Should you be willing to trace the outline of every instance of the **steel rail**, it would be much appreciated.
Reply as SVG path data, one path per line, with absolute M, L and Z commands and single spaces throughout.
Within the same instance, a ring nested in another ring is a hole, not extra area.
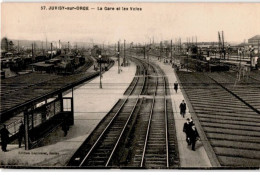
M 126 98 L 115 115 L 113 117 L 109 123 L 100 135 L 96 141 L 87 154 L 81 162 L 79 166 L 80 167 L 82 166 L 85 161 L 89 156 L 96 146 L 97 144 L 103 136 L 104 134 L 110 126 L 114 120 L 118 115 L 124 105 L 128 99 Z
M 145 142 L 143 150 L 142 158 L 141 162 L 140 167 L 143 167 L 145 154 L 146 150 L 147 144 L 148 139 L 150 130 L 152 117 L 153 113 L 154 106 L 156 93 L 157 91 L 158 83 L 158 79 L 157 77 L 156 88 L 156 89 L 154 93 L 153 98 L 152 106 L 150 112 L 149 121 L 148 123 L 146 135 Z
M 150 112 L 149 120 L 147 128 L 146 137 L 144 146 L 143 151 L 142 158 L 141 162 L 140 167 L 143 167 L 144 158 L 146 150 L 147 143 L 148 139 L 149 133 L 151 123 L 152 113 L 153 115 L 153 110 L 155 99 L 155 93 L 154 96 L 151 109 Z
M 166 82 L 165 77 L 163 77 L 164 81 L 164 87 L 165 95 L 164 93 L 165 105 L 165 127 L 166 143 L 166 148 L 167 164 L 167 168 L 169 168 L 169 147 L 168 143 L 169 145 L 168 140 L 168 121 L 167 106 L 167 100 L 165 94 L 166 96 Z
M 167 107 L 167 103 L 166 96 L 167 92 L 166 85 L 166 80 L 164 76 L 164 72 L 158 67 L 156 67 L 158 71 L 162 74 L 163 77 L 161 78 L 163 78 L 164 86 L 163 85 L 164 89 L 164 105 L 165 115 L 164 113 L 165 119 L 165 134 L 166 150 L 166 154 L 167 160 L 166 158 L 167 163 L 166 164 L 167 168 L 169 168 L 169 150 L 168 146 L 169 148 L 168 141 L 168 122 Z
M 133 87 L 128 96 L 132 94 L 136 86 L 138 81 L 139 81 L 139 77 L 137 77 L 137 79 Z
M 133 115 L 134 110 L 135 110 L 139 99 L 137 99 L 135 104 L 126 122 L 122 130 L 116 143 L 107 161 L 105 167 L 107 167 L 110 162 L 111 159 L 114 154 L 115 151 L 118 145 L 125 130 L 130 120 Z

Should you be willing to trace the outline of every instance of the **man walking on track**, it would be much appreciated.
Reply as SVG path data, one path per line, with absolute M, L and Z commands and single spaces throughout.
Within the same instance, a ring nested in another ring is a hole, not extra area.
M 178 86 L 177 80 L 174 84 L 174 89 L 176 92 L 177 94 Z
M 184 118 L 185 117 L 186 109 L 186 103 L 183 101 L 185 100 L 183 100 L 179 107 L 180 109 L 180 113 L 183 117 Z

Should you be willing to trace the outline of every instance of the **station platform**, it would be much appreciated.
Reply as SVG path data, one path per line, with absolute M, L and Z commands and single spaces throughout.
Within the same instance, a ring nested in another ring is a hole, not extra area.
M 31 167 L 35 166 L 40 167 L 44 167 L 65 166 L 66 164 L 74 153 L 88 136 L 99 122 L 114 105 L 118 100 L 119 98 L 123 98 L 123 95 L 135 75 L 136 69 L 135 64 L 131 62 L 130 66 L 126 67 L 121 67 L 122 71 L 118 75 L 118 69 L 117 58 L 111 58 L 116 61 L 112 68 L 103 73 L 102 82 L 102 89 L 100 89 L 99 76 L 88 82 L 86 82 L 73 89 L 74 103 L 74 125 L 70 127 L 67 135 L 65 138 L 61 127 L 55 128 L 51 134 L 42 141 L 42 145 L 39 147 L 28 151 L 24 150 L 24 145 L 22 148 L 18 148 L 18 144 L 8 144 L 7 148 L 8 152 L 4 152 L 0 151 L 1 160 L 0 165 L 19 166 L 27 166 Z M 73 92 L 68 92 L 65 96 L 71 97 Z M 88 70 L 94 70 L 94 66 L 93 66 Z M 120 61 L 122 64 L 122 57 Z
M 163 63 L 163 61 L 158 61 L 158 57 L 150 57 L 150 60 L 160 66 L 164 71 L 168 79 L 170 91 L 170 96 L 172 100 L 172 106 L 174 113 L 174 117 L 176 129 L 178 146 L 179 151 L 180 163 L 180 167 L 185 168 L 205 168 L 212 167 L 210 161 L 201 141 L 197 141 L 196 144 L 196 148 L 195 146 L 196 151 L 193 151 L 190 146 L 187 145 L 185 132 L 184 134 L 183 130 L 183 126 L 186 121 L 187 118 L 191 118 L 190 111 L 188 105 L 187 106 L 186 114 L 184 119 L 180 114 L 180 111 L 179 106 L 183 99 L 184 101 L 185 99 L 181 88 L 179 84 L 179 88 L 177 92 L 177 94 L 173 88 L 174 83 L 177 81 L 176 73 L 175 73 L 173 68 L 172 68 L 170 63 Z

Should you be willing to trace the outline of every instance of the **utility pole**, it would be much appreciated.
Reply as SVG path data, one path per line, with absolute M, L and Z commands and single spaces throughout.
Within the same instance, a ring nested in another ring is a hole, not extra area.
M 43 42 L 42 40 L 42 54 L 44 55 Z
M 68 43 L 68 53 L 70 48 L 69 47 L 69 40 Z
M 35 60 L 34 55 L 34 43 L 32 43 L 32 60 L 34 61 Z
M 221 48 L 222 43 L 221 39 L 220 32 L 218 32 L 218 37 L 219 43 L 218 41 L 219 48 L 220 60 L 222 57 L 222 46 Z
M 258 51 L 257 49 L 258 53 L 258 60 L 260 56 L 260 49 L 259 51 L 260 47 L 260 44 L 258 39 Z
M 172 39 L 171 41 L 171 63 L 173 58 L 172 57 L 173 56 L 172 53 Z
M 149 61 L 149 54 L 150 48 L 149 46 L 147 53 L 148 65 L 148 69 L 149 71 L 150 66 Z M 146 72 L 148 73 L 148 71 Z
M 160 42 L 160 61 L 162 57 L 162 42 Z
M 181 37 L 180 40 L 180 51 L 182 51 L 181 42 Z
M 188 72 L 188 68 L 189 56 L 189 52 L 187 48 L 187 70 Z
M 176 50 L 176 45 L 175 47 L 176 43 L 176 39 L 175 41 L 174 46 L 174 53 L 173 51 L 174 57 L 174 62 L 176 65 L 176 52 L 175 54 Z
M 124 41 L 124 55 L 123 62 L 124 68 L 126 66 L 126 62 L 125 53 L 125 39 Z
M 46 44 L 45 42 L 46 46 L 45 47 L 46 51 L 48 51 L 47 44 L 47 36 L 46 39 Z
M 19 53 L 19 39 L 18 41 L 18 48 L 17 49 Z
M 224 41 L 224 32 L 222 30 L 222 40 L 223 44 L 222 47 L 224 55 L 224 61 L 225 59 L 225 55 L 226 55 Z
M 100 50 L 99 58 L 100 72 L 100 89 L 102 89 L 102 80 L 101 82 L 102 76 L 102 67 L 101 63 L 102 59 L 101 51 Z
M 118 40 L 118 74 L 120 74 L 120 42 Z
M 145 44 L 143 48 L 144 50 L 144 58 L 145 60 L 146 53 Z
M 53 44 L 51 42 L 51 60 L 52 58 L 52 53 L 53 55 L 52 50 Z

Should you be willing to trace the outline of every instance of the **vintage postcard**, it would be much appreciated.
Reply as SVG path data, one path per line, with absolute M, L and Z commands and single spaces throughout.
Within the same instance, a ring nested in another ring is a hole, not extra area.
M 82 3 L 7 3 L 1 3 L 1 78 L 0 123 L 0 168 L 103 169 L 253 169 L 260 169 L 260 36 L 260 3 L 254 3 Z

